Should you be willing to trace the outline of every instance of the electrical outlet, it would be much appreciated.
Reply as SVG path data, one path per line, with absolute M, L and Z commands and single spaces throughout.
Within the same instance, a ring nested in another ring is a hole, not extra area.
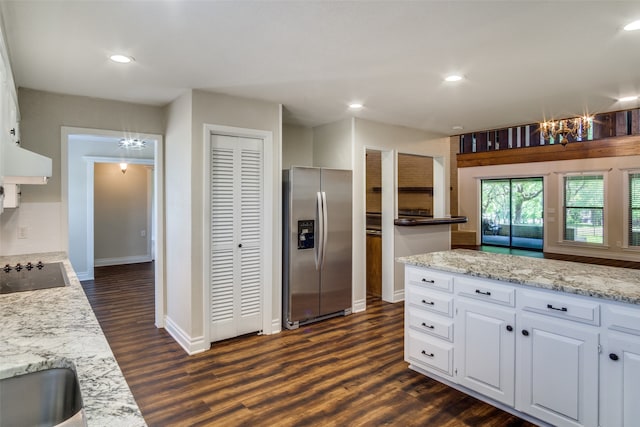
M 146 230 L 141 230 L 140 232 L 140 236 L 142 237 L 146 237 Z
M 28 233 L 28 227 L 24 226 L 19 226 L 17 232 L 18 230 L 18 234 L 17 238 L 20 239 L 27 239 Z

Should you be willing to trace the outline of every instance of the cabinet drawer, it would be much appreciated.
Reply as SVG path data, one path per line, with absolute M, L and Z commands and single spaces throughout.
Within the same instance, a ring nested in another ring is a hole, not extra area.
M 411 285 L 408 288 L 408 301 L 411 306 L 417 307 L 447 316 L 452 318 L 453 310 L 453 295 L 428 290 L 419 286 Z
M 412 307 L 409 307 L 409 327 L 415 330 L 429 334 L 439 338 L 445 339 L 451 342 L 453 341 L 453 320 Z
M 514 307 L 515 305 L 515 288 L 508 285 L 502 285 L 490 283 L 481 280 L 462 278 L 455 278 L 455 286 L 456 292 L 460 295 L 488 302 Z
M 407 284 L 422 285 L 430 288 L 448 292 L 453 292 L 453 278 L 449 275 L 437 273 L 433 271 L 411 266 L 406 268 L 406 275 L 405 280 Z
M 600 326 L 600 304 L 575 298 L 567 297 L 555 294 L 524 290 L 518 289 L 518 303 L 523 310 L 533 312 L 580 322 L 596 326 Z
M 617 306 L 608 304 L 603 307 L 603 322 L 609 329 L 632 334 L 640 335 L 640 305 L 638 308 Z
M 445 374 L 449 376 L 453 376 L 453 345 L 433 338 L 430 338 L 424 335 L 414 331 L 409 331 L 408 353 L 409 361 L 437 371 L 441 374 Z

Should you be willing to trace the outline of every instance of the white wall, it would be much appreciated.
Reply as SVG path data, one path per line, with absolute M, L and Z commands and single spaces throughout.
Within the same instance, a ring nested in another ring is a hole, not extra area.
M 434 157 L 434 211 L 449 214 L 448 193 L 442 194 L 449 189 L 449 174 L 450 150 L 448 137 L 441 137 L 424 131 L 398 126 L 389 125 L 355 118 L 354 123 L 353 173 L 354 179 L 354 279 L 354 303 L 361 306 L 366 300 L 366 162 L 366 148 L 379 150 L 391 154 L 400 152 Z M 393 217 L 385 212 L 383 199 L 383 275 L 389 269 L 391 261 L 395 256 L 389 257 L 390 247 L 407 248 L 414 247 L 407 239 L 414 240 L 417 229 L 409 232 L 393 225 Z M 403 298 L 404 282 L 403 265 L 393 262 L 394 280 L 393 300 L 397 301 Z M 433 242 L 441 242 L 430 246 L 431 250 L 449 250 L 438 229 L 439 238 Z M 393 183 L 397 182 L 397 171 L 393 171 Z M 421 227 L 425 233 L 429 231 L 431 226 Z M 383 172 L 383 192 L 386 185 L 384 171 Z M 383 152 L 383 170 L 385 167 L 385 156 Z M 394 240 L 390 246 L 389 240 Z M 391 162 L 395 167 L 396 161 Z M 438 202 L 443 206 L 437 207 Z M 394 230 L 392 235 L 389 230 Z
M 623 188 L 629 185 L 623 181 L 623 169 L 640 169 L 640 156 L 617 157 L 573 160 L 490 166 L 462 168 L 458 168 L 459 202 L 459 214 L 469 217 L 467 224 L 459 224 L 459 230 L 476 232 L 478 245 L 480 241 L 480 180 L 484 178 L 528 177 L 542 176 L 544 180 L 544 252 L 637 261 L 639 256 L 638 250 L 621 248 L 626 227 L 623 221 L 624 210 L 623 195 Z M 563 241 L 563 223 L 562 218 L 563 206 L 562 195 L 563 173 L 572 172 L 588 172 L 591 171 L 606 171 L 605 204 L 605 223 L 609 232 L 604 245 L 583 245 Z
M 192 201 L 194 195 L 191 189 L 191 177 L 193 141 L 191 120 L 192 114 L 192 94 L 190 90 L 166 107 L 165 162 L 165 170 L 166 268 L 166 288 L 165 315 L 167 328 L 177 328 L 189 341 L 193 328 L 191 312 L 192 308 L 193 275 L 198 273 L 191 267 Z
M 313 166 L 353 170 L 353 145 L 352 141 L 353 137 L 352 130 L 353 119 L 346 119 L 341 121 L 319 126 L 313 128 Z
M 273 297 L 272 303 L 273 325 L 279 325 L 281 314 L 281 187 L 281 105 L 202 91 L 194 90 L 184 95 L 167 107 L 166 161 L 167 227 L 167 326 L 183 334 L 181 344 L 191 352 L 203 351 L 209 345 L 204 336 L 205 306 L 203 299 L 207 292 L 204 288 L 203 272 L 206 260 L 203 249 L 207 231 L 203 229 L 205 211 L 203 182 L 206 177 L 203 158 L 205 154 L 203 142 L 205 124 L 219 125 L 262 130 L 272 132 L 274 145 L 273 168 L 274 173 L 272 191 L 274 195 L 272 218 L 273 241 L 272 250 L 274 266 L 271 277 L 267 278 L 271 284 Z
M 313 166 L 313 129 L 307 127 L 292 125 L 282 125 L 282 168 L 287 169 L 293 166 Z

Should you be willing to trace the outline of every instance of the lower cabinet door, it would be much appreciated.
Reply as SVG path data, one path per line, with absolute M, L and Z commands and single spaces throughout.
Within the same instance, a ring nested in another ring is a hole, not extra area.
M 455 328 L 456 332 L 455 349 L 456 353 L 455 368 L 457 372 L 458 383 L 477 392 L 510 406 L 514 406 L 515 380 L 515 312 L 492 304 L 484 304 L 465 300 L 461 298 L 456 303 Z
M 515 408 L 556 426 L 598 426 L 598 399 L 599 355 L 598 351 L 599 337 L 598 329 L 576 323 L 533 314 L 525 313 L 518 317 L 518 337 L 517 342 L 519 358 L 516 364 L 516 382 L 519 383 Z
M 609 331 L 607 340 L 602 357 L 603 379 L 601 400 L 602 420 L 602 426 L 611 427 L 627 427 L 638 426 L 640 422 L 640 336 Z

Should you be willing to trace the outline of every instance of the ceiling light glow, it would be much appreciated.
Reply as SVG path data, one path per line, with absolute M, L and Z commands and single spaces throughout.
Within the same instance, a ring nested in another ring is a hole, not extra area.
M 132 62 L 134 60 L 132 57 L 120 54 L 115 54 L 110 56 L 110 59 L 114 62 L 125 64 Z
M 627 24 L 624 28 L 624 30 L 629 31 L 640 30 L 640 20 L 638 20 Z
M 462 80 L 463 77 L 459 75 L 450 75 L 445 78 L 445 81 L 450 82 L 456 82 Z
M 463 126 L 459 125 L 454 125 L 453 127 L 452 125 L 452 130 L 463 130 L 464 128 Z
M 355 102 L 349 104 L 349 108 L 355 110 L 363 108 L 363 104 Z
M 626 96 L 628 97 L 623 97 L 618 99 L 618 101 L 623 102 L 635 101 L 636 100 L 640 97 L 636 96 Z

